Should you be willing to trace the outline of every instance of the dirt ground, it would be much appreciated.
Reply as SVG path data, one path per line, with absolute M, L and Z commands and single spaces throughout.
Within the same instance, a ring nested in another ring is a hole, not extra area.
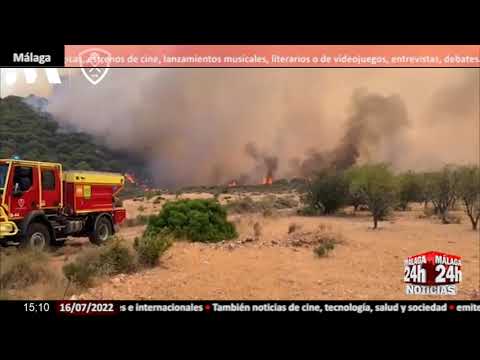
M 441 251 L 461 256 L 463 260 L 463 281 L 458 288 L 458 294 L 444 299 L 471 299 L 477 296 L 480 288 L 480 233 L 472 231 L 470 223 L 460 210 L 454 214 L 462 218 L 461 224 L 443 225 L 433 218 L 422 218 L 423 208 L 417 204 L 411 211 L 395 212 L 390 221 L 380 222 L 380 230 L 372 230 L 371 218 L 367 212 L 360 212 L 355 215 L 324 217 L 301 217 L 286 213 L 270 217 L 253 214 L 230 216 L 237 225 L 240 235 L 238 240 L 220 244 L 208 244 L 177 242 L 166 253 L 157 267 L 131 275 L 120 275 L 106 281 L 78 296 L 85 299 L 255 299 L 269 300 L 312 299 L 356 299 L 360 300 L 403 299 L 443 299 L 435 296 L 406 296 L 403 280 L 403 260 L 408 256 L 432 250 Z M 298 224 L 296 233 L 306 235 L 326 227 L 345 239 L 326 257 L 320 258 L 314 254 L 312 246 L 293 246 L 289 241 L 288 228 L 293 223 Z M 139 213 L 148 214 L 159 209 L 162 204 L 154 206 L 151 202 L 129 201 L 125 203 L 130 216 L 134 217 Z M 129 240 L 142 233 L 144 226 L 122 228 L 120 235 Z M 254 239 L 253 226 L 256 222 L 260 223 L 263 232 L 258 239 Z M 143 211 L 137 211 L 140 205 L 144 207 Z M 204 194 L 194 197 L 209 197 Z

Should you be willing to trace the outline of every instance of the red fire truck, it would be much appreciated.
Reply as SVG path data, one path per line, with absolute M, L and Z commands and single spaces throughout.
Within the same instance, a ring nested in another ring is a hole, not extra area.
M 114 234 L 127 215 L 124 208 L 116 206 L 115 198 L 124 185 L 124 175 L 113 173 L 82 171 L 62 171 L 62 164 L 10 159 L 2 159 L 0 163 L 0 242 L 4 244 L 9 243 L 17 243 L 21 246 L 40 250 L 52 245 L 62 244 L 68 236 L 79 237 L 88 237 L 92 243 L 101 244 Z

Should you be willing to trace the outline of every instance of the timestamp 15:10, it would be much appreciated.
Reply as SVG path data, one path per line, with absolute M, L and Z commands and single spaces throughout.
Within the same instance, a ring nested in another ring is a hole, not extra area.
M 24 310 L 27 312 L 48 312 L 50 309 L 50 305 L 48 302 L 42 303 L 36 303 L 31 302 L 27 303 L 24 303 Z

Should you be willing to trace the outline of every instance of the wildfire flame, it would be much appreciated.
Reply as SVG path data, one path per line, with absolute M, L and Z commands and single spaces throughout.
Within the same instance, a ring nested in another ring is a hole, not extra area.
M 270 176 L 268 176 L 264 178 L 262 182 L 263 185 L 272 185 L 273 181 L 273 178 Z
M 136 184 L 136 181 L 134 175 L 127 173 L 124 174 L 124 175 L 126 179 L 126 180 L 132 184 Z

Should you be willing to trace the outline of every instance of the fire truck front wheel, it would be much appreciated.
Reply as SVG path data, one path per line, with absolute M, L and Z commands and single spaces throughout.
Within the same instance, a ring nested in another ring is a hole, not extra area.
M 93 230 L 89 237 L 90 241 L 94 244 L 99 245 L 105 242 L 113 233 L 112 225 L 110 221 L 107 217 L 103 216 L 97 220 Z
M 47 248 L 50 244 L 51 240 L 49 230 L 47 226 L 38 222 L 36 222 L 29 225 L 25 237 L 21 243 L 21 247 L 36 250 L 43 250 Z

